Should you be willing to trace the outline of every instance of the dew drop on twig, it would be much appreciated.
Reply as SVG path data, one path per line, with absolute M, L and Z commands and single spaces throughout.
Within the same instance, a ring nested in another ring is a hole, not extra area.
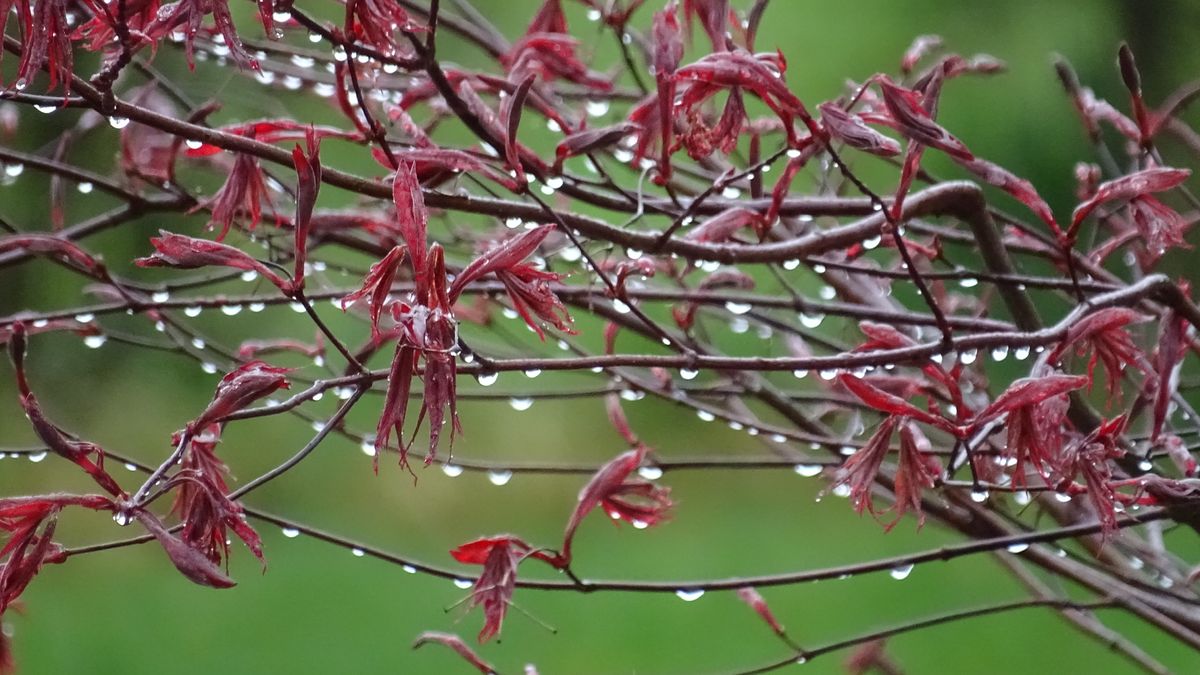
M 703 589 L 680 589 L 675 592 L 677 597 L 686 602 L 693 602 L 703 596 L 705 592 Z
M 804 477 L 814 477 L 820 475 L 823 470 L 823 466 L 816 464 L 797 464 L 794 468 L 795 473 Z
M 640 477 L 647 480 L 656 480 L 662 477 L 664 472 L 660 467 L 654 466 L 643 466 L 638 469 L 637 472 Z
M 513 476 L 513 472 L 509 470 L 493 470 L 487 472 L 487 477 L 490 483 L 496 486 L 503 486 L 509 483 Z
M 903 565 L 893 568 L 889 571 L 889 576 L 896 580 L 904 580 L 910 575 L 914 568 L 914 564 L 909 564 Z
M 295 528 L 285 527 L 280 530 L 284 536 L 288 538 L 297 538 L 300 534 L 300 530 Z

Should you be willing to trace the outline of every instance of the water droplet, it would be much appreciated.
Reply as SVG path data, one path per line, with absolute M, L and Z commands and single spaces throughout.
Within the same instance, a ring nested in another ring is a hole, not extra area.
M 880 245 L 882 240 L 880 235 L 877 235 L 864 240 L 863 239 L 862 245 L 864 249 L 868 250 L 872 250 L 876 248 Z
M 677 597 L 686 602 L 693 602 L 703 596 L 705 592 L 703 589 L 680 589 L 675 592 Z
M 602 18 L 602 14 L 600 10 L 596 9 L 589 9 L 586 14 L 587 20 L 594 22 L 598 21 Z
M 631 311 L 630 307 L 624 302 L 618 299 L 613 299 L 612 301 L 613 309 L 619 314 L 626 314 Z
M 819 372 L 819 377 L 823 380 L 827 381 L 831 381 L 837 377 L 838 371 L 837 369 L 824 369 Z
M 44 114 L 49 114 L 55 112 L 57 109 L 57 107 L 53 105 L 35 104 L 34 106 L 35 110 Z
M 850 496 L 852 489 L 850 485 L 843 483 L 832 487 L 831 493 L 835 496 L 841 498 L 846 498 Z
M 1032 496 L 1030 492 L 1024 490 L 1013 493 L 1014 500 L 1017 504 L 1022 506 L 1027 505 L 1032 502 Z
M 1059 492 L 1055 492 L 1055 499 L 1062 503 L 1066 503 L 1072 501 L 1071 495 L 1065 493 Z
M 104 345 L 108 338 L 104 335 L 90 335 L 83 338 L 83 342 L 88 348 L 97 349 Z
M 794 468 L 795 473 L 804 477 L 814 477 L 820 475 L 824 469 L 821 465 L 813 464 L 797 464 Z
M 1026 346 L 1018 346 L 1013 351 L 1013 355 L 1016 360 L 1022 361 L 1028 358 L 1030 354 L 1030 347 Z
M 910 575 L 914 568 L 912 563 L 900 566 L 894 568 L 889 571 L 889 576 L 896 580 L 904 580 Z
M 992 359 L 997 362 L 1003 361 L 1007 358 L 1009 351 L 1008 345 L 1001 345 L 1003 346 L 993 347 L 990 353 Z
M 490 483 L 496 486 L 503 486 L 509 483 L 513 476 L 513 472 L 509 470 L 492 470 L 487 472 L 487 477 Z
M 753 309 L 752 305 L 745 303 L 739 303 L 730 301 L 725 303 L 725 308 L 730 312 L 736 315 L 746 314 Z
M 195 349 L 202 350 L 206 348 L 206 342 L 203 338 L 199 337 L 193 337 L 190 342 Z
M 976 503 L 984 503 L 989 497 L 989 492 L 985 489 L 979 488 L 977 489 L 973 489 L 970 493 L 971 500 Z
M 162 303 L 166 302 L 170 300 L 170 293 L 166 291 L 157 291 L 159 292 L 154 292 L 151 296 L 152 301 L 156 303 Z
M 972 365 L 977 359 L 978 354 L 977 350 L 971 349 L 960 353 L 959 358 L 959 362 L 964 365 Z
M 447 463 L 442 465 L 442 470 L 445 475 L 452 478 L 460 476 L 463 474 L 464 470 L 462 466 Z
M 656 480 L 662 477 L 664 472 L 660 467 L 654 466 L 644 466 L 639 468 L 637 472 L 640 477 L 647 480 Z
M 1015 554 L 1019 554 L 1024 552 L 1029 549 L 1029 544 L 1024 542 L 1020 542 L 1009 545 L 1006 550 L 1010 553 Z
M 479 385 L 486 387 L 489 387 L 495 384 L 498 380 L 499 374 L 495 372 L 488 372 L 486 373 L 482 372 L 476 375 L 476 379 Z
M 1153 463 L 1148 460 L 1144 459 L 1139 462 L 1138 466 L 1139 470 L 1145 472 L 1150 472 L 1153 468 Z
M 979 280 L 975 278 L 971 277 L 967 277 L 960 280 L 959 283 L 960 287 L 965 288 L 972 288 L 978 286 Z
M 138 470 L 138 466 L 133 463 L 128 462 L 124 464 L 127 471 L 134 472 Z
M 714 414 L 706 410 L 697 410 L 696 414 L 699 419 L 706 422 L 713 422 L 716 418 Z
M 42 461 L 47 457 L 48 453 L 47 451 L 39 451 L 28 454 L 28 460 L 34 463 L 38 463 Z
M 94 320 L 95 316 L 91 313 L 82 313 L 80 314 L 76 314 L 74 318 L 77 322 L 82 323 L 88 323 Z
M 298 537 L 301 533 L 299 529 L 287 527 L 285 527 L 280 530 L 284 536 L 288 538 L 294 538 Z
M 802 326 L 806 328 L 813 329 L 818 328 L 822 323 L 824 319 L 824 314 L 813 314 L 801 313 L 799 316 L 799 320 Z
M 113 520 L 117 525 L 122 527 L 127 526 L 131 522 L 132 518 L 128 514 L 124 512 L 119 511 L 113 514 Z
M 130 121 L 128 118 L 117 116 L 113 116 L 108 118 L 109 125 L 113 128 L 119 130 L 123 129 L 128 125 Z
M 202 311 L 202 307 L 198 306 L 185 307 L 184 312 L 185 316 L 194 318 L 200 315 Z
M 520 412 L 529 410 L 534 403 L 534 399 L 525 397 L 514 397 L 509 400 L 510 407 L 514 410 Z
M 532 379 L 538 377 L 542 373 L 542 369 L 530 369 L 524 371 L 525 377 Z
M 216 365 L 209 362 L 202 362 L 200 368 L 201 366 L 202 371 L 208 374 L 214 374 L 218 371 Z
M 680 377 L 685 380 L 693 380 L 698 376 L 699 372 L 698 370 L 682 368 L 679 371 Z
M 220 309 L 223 314 L 227 316 L 234 316 L 238 314 L 242 311 L 243 307 L 240 305 L 223 305 Z
M 801 369 L 797 369 L 792 372 L 793 376 L 797 379 L 802 379 L 806 378 L 809 373 L 808 370 Z
M 605 115 L 611 107 L 607 101 L 599 100 L 588 100 L 585 105 L 588 116 L 595 117 L 599 117 Z
M 457 578 L 453 582 L 456 588 L 464 590 L 469 589 L 474 585 L 474 581 L 467 579 Z

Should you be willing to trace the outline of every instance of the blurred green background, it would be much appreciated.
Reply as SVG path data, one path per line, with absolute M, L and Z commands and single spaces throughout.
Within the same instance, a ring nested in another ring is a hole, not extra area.
M 479 612 L 443 611 L 466 594 L 447 581 L 416 574 L 305 537 L 289 538 L 262 524 L 269 567 L 265 576 L 241 545 L 233 546 L 234 589 L 217 592 L 190 585 L 152 545 L 91 555 L 45 569 L 24 595 L 26 612 L 6 615 L 22 673 L 367 673 L 468 672 L 452 654 L 434 647 L 410 652 L 410 640 L 423 630 L 452 631 L 471 641 L 483 621 Z M 839 95 L 845 80 L 893 70 L 916 34 L 939 33 L 953 52 L 993 54 L 1010 65 L 1003 76 L 955 80 L 943 95 L 940 120 L 976 152 L 1033 181 L 1060 214 L 1071 208 L 1073 164 L 1093 157 L 1049 64 L 1054 52 L 1073 62 L 1084 84 L 1122 108 L 1126 102 L 1115 66 L 1116 45 L 1124 38 L 1134 47 L 1152 103 L 1200 72 L 1200 2 L 1089 1 L 976 3 L 940 1 L 820 3 L 774 0 L 762 25 L 757 46 L 785 52 L 791 86 L 809 104 Z M 611 527 L 594 515 L 577 538 L 577 573 L 592 578 L 693 579 L 817 568 L 941 546 L 957 539 L 932 524 L 919 532 L 907 521 L 888 534 L 839 499 L 814 500 L 822 483 L 786 471 L 670 472 L 663 479 L 679 502 L 673 522 L 647 531 Z M 257 507 L 430 563 L 449 565 L 448 549 L 477 536 L 511 531 L 534 543 L 555 544 L 583 478 L 518 475 L 501 488 L 477 472 L 451 479 L 435 468 L 419 472 L 419 484 L 386 460 L 378 477 L 357 445 L 333 437 L 301 466 L 247 499 Z M 711 593 L 690 604 L 671 595 L 612 593 L 586 595 L 518 590 L 515 603 L 558 630 L 555 635 L 513 610 L 500 640 L 480 652 L 507 674 L 532 661 L 545 673 L 698 673 L 745 668 L 787 656 L 775 638 L 732 593 Z M 111 343 L 87 350 L 71 335 L 34 338 L 29 361 L 34 385 L 52 418 L 86 439 L 153 464 L 167 454 L 170 434 L 204 407 L 218 378 L 176 355 Z M 802 645 L 818 645 L 912 618 L 1024 596 L 989 557 L 918 566 L 904 582 L 879 574 L 763 591 L 775 613 Z M 1050 611 L 1034 610 L 955 623 L 893 640 L 888 650 L 910 672 L 1132 673 L 1122 659 L 1070 628 Z M 502 401 L 461 405 L 465 431 L 453 451 L 468 458 L 602 462 L 623 449 L 599 401 L 542 401 L 517 413 Z M 155 61 L 197 100 L 216 95 L 227 102 L 216 122 L 285 114 L 334 121 L 333 113 L 283 89 L 262 89 L 237 73 L 201 62 L 191 76 L 169 47 Z M 686 410 L 650 398 L 625 405 L 640 435 L 663 455 L 761 454 L 757 440 L 717 424 L 702 424 Z M 230 426 L 219 452 L 244 480 L 282 461 L 312 435 L 308 424 L 282 416 Z M 79 282 L 42 261 L 0 273 L 0 314 L 79 305 Z M 207 312 L 192 324 L 229 346 L 248 336 L 310 336 L 311 327 L 282 307 L 252 318 Z M 52 457 L 43 462 L 0 460 L 0 495 L 89 489 L 69 467 Z M 146 252 L 146 238 L 161 226 L 195 233 L 203 218 L 147 218 L 87 242 L 115 264 Z M 28 169 L 0 192 L 0 215 L 24 229 L 44 228 L 47 180 Z M 1137 622 L 1112 612 L 1102 617 L 1178 672 L 1196 672 L 1197 655 Z M 5 362 L 0 368 L 0 444 L 13 447 L 31 442 Z M 74 546 L 131 534 L 110 522 L 70 511 L 59 528 L 62 541 Z M 13 146 L 42 152 L 75 113 L 28 114 Z M 519 35 L 538 3 L 531 0 L 476 0 L 476 4 L 509 38 Z M 83 137 L 72 158 L 107 174 L 117 133 L 103 126 Z M 611 37 L 586 22 L 582 6 L 566 0 L 577 35 L 597 47 L 599 64 L 615 63 Z M 71 194 L 72 222 L 110 205 L 103 196 Z M 373 396 L 350 416 L 351 427 L 371 430 L 381 399 Z M 477 65 L 479 53 L 446 38 L 442 58 Z M 814 673 L 839 672 L 843 653 L 795 668 Z M 375 164 L 341 150 L 332 163 L 378 174 Z M 544 375 L 539 385 L 573 387 L 595 381 Z M 736 351 L 762 350 L 762 341 L 748 334 L 729 346 Z M 363 331 L 325 305 L 321 309 L 341 330 Z M 517 391 L 532 385 L 510 373 L 494 387 Z M 1198 557 L 1195 540 L 1171 535 L 1181 554 Z M 138 318 L 104 318 L 107 326 L 146 327 Z M 261 25 L 242 19 L 245 36 L 261 38 Z M 345 196 L 328 190 L 321 205 L 348 203 Z M 596 324 L 585 323 L 584 343 L 597 345 Z M 650 0 L 639 25 L 662 3 Z M 328 396 L 313 411 L 332 412 Z M 531 564 L 522 574 L 544 574 Z

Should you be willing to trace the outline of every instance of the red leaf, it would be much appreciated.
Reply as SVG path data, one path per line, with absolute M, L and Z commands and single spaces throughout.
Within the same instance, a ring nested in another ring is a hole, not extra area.
M 907 137 L 921 144 L 936 148 L 956 158 L 970 162 L 974 157 L 964 144 L 935 122 L 922 105 L 920 95 L 916 92 L 881 79 L 879 82 L 885 106 L 901 132 Z
M 293 286 L 298 290 L 303 289 L 304 283 L 305 265 L 307 257 L 307 240 L 311 227 L 312 215 L 320 188 L 322 175 L 319 154 L 319 140 L 310 126 L 306 141 L 308 154 L 298 145 L 293 149 L 293 163 L 297 173 L 296 207 L 294 224 L 294 245 L 295 255 L 293 279 Z
M 42 255 L 62 260 L 93 277 L 100 278 L 104 276 L 103 265 L 80 247 L 66 239 L 51 235 L 41 234 L 20 234 L 16 235 L 0 236 L 0 254 L 12 251 Z
M 1071 229 L 1072 233 L 1094 209 L 1102 204 L 1112 201 L 1127 200 L 1171 189 L 1183 183 L 1191 174 L 1191 170 L 1160 167 L 1156 167 L 1143 170 L 1102 183 L 1091 198 L 1077 206 L 1073 214 Z
M 776 634 L 782 635 L 786 632 L 783 627 L 777 620 L 771 611 L 765 600 L 755 588 L 747 586 L 738 589 L 736 593 L 739 599 L 752 608 L 768 625 Z
M 1052 374 L 1035 377 L 1022 378 L 1013 382 L 1009 387 L 971 420 L 972 427 L 977 428 L 1002 415 L 1018 409 L 1033 406 L 1047 399 L 1060 396 L 1087 385 L 1088 378 L 1083 376 L 1060 374 Z
M 580 491 L 577 504 L 566 526 L 559 562 L 561 566 L 569 565 L 574 534 L 585 517 L 594 509 L 599 506 L 616 521 L 623 520 L 642 526 L 652 526 L 666 519 L 672 504 L 669 495 L 669 489 L 638 479 L 630 479 L 631 475 L 643 461 L 647 448 L 640 446 L 620 454 L 600 468 Z M 634 497 L 636 501 L 630 501 L 629 497 Z
M 159 541 L 172 563 L 186 578 L 199 585 L 215 588 L 229 588 L 237 584 L 222 572 L 219 567 L 201 552 L 189 546 L 169 532 L 160 520 L 151 513 L 138 509 L 133 516 Z
M 424 274 L 427 251 L 427 225 L 428 215 L 421 190 L 413 164 L 403 161 L 396 171 L 393 183 L 393 200 L 397 213 L 397 220 L 405 241 L 409 259 L 414 269 L 415 278 L 419 288 L 424 282 Z
M 842 374 L 839 378 L 840 382 L 857 397 L 872 408 L 890 415 L 909 417 L 936 426 L 951 433 L 956 433 L 953 424 L 943 418 L 916 407 L 901 398 L 876 387 L 862 378 L 847 374 Z
M 455 302 L 466 285 L 490 273 L 513 268 L 535 251 L 542 242 L 554 229 L 554 225 L 547 224 L 523 232 L 493 247 L 478 257 L 462 270 L 454 280 L 449 290 L 449 298 L 451 303 Z
M 860 117 L 844 110 L 833 102 L 825 102 L 818 106 L 825 129 L 835 138 L 842 141 L 851 147 L 873 154 L 886 157 L 899 155 L 901 151 L 900 145 L 897 141 L 882 134 L 868 126 Z
M 199 433 L 211 424 L 220 422 L 229 415 L 250 406 L 254 402 L 270 395 L 280 389 L 287 389 L 291 385 L 285 376 L 291 369 L 270 366 L 261 361 L 251 361 L 226 374 L 219 383 L 212 400 L 203 412 L 191 424 L 192 431 Z
M 141 267 L 173 267 L 183 269 L 192 269 L 210 266 L 222 266 L 256 272 L 271 282 L 287 294 L 291 294 L 291 283 L 285 280 L 264 264 L 238 249 L 218 242 L 198 239 L 160 230 L 160 236 L 150 240 L 156 251 L 152 256 L 136 259 L 135 263 Z
M 383 258 L 370 267 L 359 290 L 352 292 L 339 300 L 343 311 L 359 300 L 369 295 L 372 340 L 380 341 L 381 337 L 379 327 L 379 319 L 385 307 L 400 264 L 404 260 L 405 249 L 396 245 Z
M 419 635 L 413 644 L 414 650 L 429 643 L 439 644 L 448 648 L 455 652 L 468 663 L 485 675 L 490 675 L 497 672 L 495 668 L 483 660 L 459 637 L 451 634 L 429 631 Z

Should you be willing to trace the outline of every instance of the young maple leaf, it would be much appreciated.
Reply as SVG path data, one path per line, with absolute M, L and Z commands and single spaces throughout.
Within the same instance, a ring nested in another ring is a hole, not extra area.
M 261 220 L 263 203 L 273 210 L 262 167 L 257 157 L 244 153 L 238 153 L 226 181 L 217 193 L 199 203 L 192 211 L 207 207 L 212 213 L 207 227 L 211 229 L 217 224 L 221 224 L 221 230 L 216 238 L 219 242 L 224 239 L 238 215 L 244 213 L 249 215 L 248 229 L 253 230 Z
M 504 285 L 517 311 L 531 328 L 544 340 L 544 334 L 532 315 L 564 332 L 573 332 L 570 327 L 571 319 L 562 303 L 549 287 L 549 282 L 561 280 L 562 275 L 541 270 L 523 260 L 535 251 L 556 226 L 547 224 L 521 233 L 487 250 L 464 268 L 455 278 L 448 291 L 449 301 L 454 304 L 468 284 L 493 272 Z
M 303 290 L 307 252 L 307 241 L 311 229 L 313 212 L 321 183 L 322 172 L 319 154 L 319 138 L 310 126 L 306 138 L 307 153 L 299 145 L 295 146 L 292 153 L 294 166 L 297 173 L 296 208 L 293 222 L 294 244 L 294 267 L 292 287 L 298 291 Z
M 483 570 L 473 587 L 470 608 L 482 606 L 485 617 L 485 623 L 478 636 L 478 642 L 483 643 L 499 634 L 515 588 L 517 569 L 520 563 L 527 558 L 534 557 L 553 564 L 553 557 L 542 551 L 536 550 L 519 538 L 512 535 L 497 535 L 466 543 L 449 552 L 459 563 L 483 565 Z
M 266 397 L 281 389 L 289 388 L 290 384 L 286 376 L 290 369 L 271 366 L 261 361 L 254 361 L 242 365 L 226 374 L 218 384 L 213 399 L 201 414 L 188 425 L 194 433 L 202 433 L 209 425 L 222 422 L 225 417 L 249 406 L 256 401 Z
M 1162 167 L 1153 167 L 1120 177 L 1100 184 L 1091 198 L 1078 205 L 1073 213 L 1070 234 L 1074 234 L 1082 223 L 1094 209 L 1103 204 L 1114 201 L 1128 201 L 1148 198 L 1150 194 L 1169 190 L 1182 184 L 1191 174 L 1191 170 Z
M 25 368 L 26 334 L 23 323 L 19 322 L 14 325 L 8 343 L 9 352 L 14 368 L 20 403 L 35 433 L 51 452 L 77 465 L 86 473 L 104 490 L 115 497 L 125 497 L 125 493 L 114 478 L 103 467 L 104 452 L 98 445 L 85 441 L 77 440 L 46 418 L 36 397 L 30 387 Z
M 1085 491 L 1101 525 L 1101 536 L 1107 538 L 1117 531 L 1117 493 L 1110 483 L 1112 476 L 1110 461 L 1125 456 L 1119 440 L 1124 430 L 1126 418 L 1122 416 L 1102 422 L 1093 431 L 1064 450 L 1060 467 L 1064 482 L 1076 477 L 1082 477 L 1086 487 L 1082 489 L 1070 484 L 1067 489 L 1067 493 Z
M 481 658 L 460 638 L 456 635 L 432 631 L 428 631 L 420 634 L 411 646 L 416 649 L 430 643 L 443 645 L 458 654 L 462 659 L 485 675 L 492 675 L 497 672 L 495 668 Z
M 1110 403 L 1119 392 L 1121 379 L 1128 366 L 1140 371 L 1148 377 L 1153 376 L 1153 370 L 1145 353 L 1135 345 L 1126 328 L 1130 324 L 1145 321 L 1146 317 L 1129 308 L 1110 307 L 1089 314 L 1071 326 L 1062 340 L 1048 356 L 1047 363 L 1058 363 L 1072 348 L 1081 355 L 1090 353 L 1087 369 L 1088 388 L 1094 383 L 1094 370 L 1098 362 L 1103 365 L 1106 377 L 1106 389 Z
M 160 230 L 160 236 L 150 240 L 156 251 L 151 256 L 139 258 L 134 261 L 139 267 L 173 267 L 183 269 L 192 269 L 210 266 L 224 266 L 258 273 L 288 295 L 292 294 L 292 283 L 283 278 L 268 266 L 242 251 L 226 244 L 186 236 Z
M 649 527 L 665 521 L 669 516 L 668 512 L 673 505 L 668 488 L 631 476 L 642 462 L 648 449 L 644 444 L 622 453 L 601 467 L 580 491 L 577 504 L 566 526 L 560 555 L 555 558 L 556 565 L 564 567 L 570 564 L 573 538 L 583 519 L 598 506 L 616 522 L 623 520 L 637 527 Z
M 862 118 L 847 111 L 832 102 L 826 102 L 817 106 L 821 113 L 821 122 L 830 135 L 852 147 L 873 154 L 886 157 L 899 155 L 901 151 L 900 145 L 897 141 L 882 134 L 867 125 Z
M 41 0 L 32 4 L 32 11 L 28 4 L 21 2 L 0 4 L 4 11 L 1 21 L 6 24 L 10 11 L 15 12 L 21 31 L 21 58 L 17 68 L 15 89 L 24 90 L 35 76 L 44 69 L 50 74 L 50 91 L 61 85 L 69 85 L 73 75 L 73 63 L 71 43 L 72 27 L 67 15 L 71 4 L 68 0 Z
M 216 33 L 223 39 L 223 43 L 229 50 L 229 56 L 237 66 L 259 70 L 258 62 L 249 55 L 236 31 L 235 24 L 228 5 L 228 0 L 177 0 L 179 1 L 161 6 L 154 19 L 144 30 L 145 35 L 156 43 L 174 33 L 184 34 L 185 53 L 190 68 L 194 68 L 194 42 L 197 35 L 202 32 L 202 24 L 206 16 L 211 14 Z
M 934 121 L 922 104 L 921 97 L 918 92 L 898 86 L 886 79 L 879 79 L 884 104 L 888 112 L 896 124 L 899 131 L 907 137 L 921 144 L 938 149 L 953 157 L 970 162 L 975 158 L 963 143 Z
M 363 298 L 368 296 L 372 340 L 379 341 L 383 338 L 379 327 L 379 320 L 388 302 L 389 295 L 400 265 L 405 258 L 405 248 L 396 245 L 383 258 L 371 265 L 359 289 L 341 298 L 339 302 L 343 311 Z
M 29 233 L 0 236 L 0 254 L 12 251 L 40 255 L 67 263 L 75 269 L 97 279 L 105 279 L 107 274 L 102 263 L 74 243 L 62 237 L 46 234 Z

